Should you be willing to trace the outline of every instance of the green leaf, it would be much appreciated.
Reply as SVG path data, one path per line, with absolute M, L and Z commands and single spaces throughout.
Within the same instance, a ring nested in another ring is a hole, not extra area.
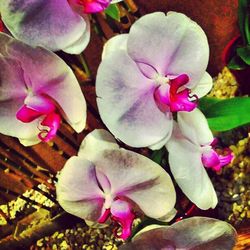
M 228 66 L 229 69 L 236 70 L 242 70 L 246 68 L 247 66 L 247 64 L 237 55 L 235 55 L 235 57 L 234 55 L 230 61 L 227 66 Z
M 153 161 L 160 165 L 161 165 L 162 159 L 166 151 L 165 152 L 165 147 L 162 148 L 158 150 L 153 151 L 152 155 L 150 157 Z
M 204 97 L 200 99 L 198 105 L 198 107 L 204 114 L 208 108 L 217 103 L 223 100 L 221 99 L 220 99 L 212 97 Z
M 236 97 L 234 98 L 221 100 L 217 101 L 213 100 L 208 107 L 202 110 L 208 121 L 209 126 L 211 130 L 216 131 L 226 131 L 250 123 L 250 97 Z
M 248 65 L 250 65 L 250 45 L 248 45 L 244 47 L 237 48 L 237 53 L 244 62 Z
M 245 21 L 247 12 L 247 8 L 249 4 L 250 1 L 248 0 L 239 0 L 238 3 L 239 3 L 238 8 L 238 20 L 239 26 L 244 43 L 246 41 L 245 28 Z
M 119 9 L 117 5 L 118 4 L 110 4 L 108 8 L 106 9 L 105 10 L 105 14 L 118 21 L 120 21 L 120 14 Z
M 247 13 L 245 19 L 245 23 L 244 27 L 245 35 L 247 43 L 248 44 L 250 44 L 250 26 L 249 28 L 250 24 L 250 13 Z M 248 5 L 250 5 L 249 3 Z M 247 9 L 246 11 L 248 11 Z

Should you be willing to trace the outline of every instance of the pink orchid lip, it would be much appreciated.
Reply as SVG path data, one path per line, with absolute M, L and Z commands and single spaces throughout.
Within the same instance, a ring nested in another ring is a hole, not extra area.
M 4 30 L 4 25 L 2 20 L 1 19 L 0 17 L 0 32 L 3 32 Z
M 17 111 L 16 116 L 17 119 L 25 123 L 27 123 L 31 122 L 40 117 L 43 117 L 43 119 L 40 123 L 40 126 L 37 128 L 41 131 L 38 135 L 38 138 L 42 141 L 47 142 L 53 138 L 55 137 L 56 133 L 59 128 L 61 120 L 61 118 L 59 114 L 57 114 L 55 105 L 49 98 L 42 96 L 34 96 L 26 98 L 29 99 L 29 103 L 24 105 Z
M 218 140 L 215 140 L 209 145 L 213 147 L 209 149 L 211 150 L 208 150 L 202 153 L 202 155 L 201 159 L 203 164 L 206 168 L 210 168 L 214 170 L 215 171 L 219 171 L 223 168 L 222 167 L 227 165 L 233 161 L 234 155 L 232 151 L 228 148 L 224 149 L 226 151 L 226 155 L 221 155 L 216 152 L 213 148 L 214 148 L 217 141 Z
M 45 126 L 49 128 L 48 130 L 43 128 L 44 129 L 40 129 L 41 131 L 38 135 L 39 139 L 42 141 L 47 142 L 54 138 L 56 136 L 57 130 L 58 130 L 60 125 L 61 119 L 60 115 L 57 115 L 59 114 L 53 112 L 53 113 L 48 114 L 45 118 L 41 123 L 42 126 Z
M 197 103 L 198 97 L 195 95 L 190 96 L 190 91 L 189 89 L 184 87 L 184 85 L 188 83 L 189 79 L 188 75 L 184 74 L 182 74 L 173 79 L 169 79 L 170 84 L 168 89 L 162 92 L 162 88 L 165 86 L 160 86 L 155 90 L 154 95 L 155 101 L 157 105 L 162 112 L 166 112 L 168 111 L 172 112 L 185 111 L 189 112 L 193 110 L 197 107 Z
M 117 223 L 121 226 L 122 230 L 121 234 L 117 234 L 118 228 L 114 231 L 115 236 L 124 240 L 125 240 L 131 235 L 133 220 L 134 222 L 135 216 L 133 212 L 132 213 L 132 208 L 128 202 L 123 200 L 122 200 L 118 199 L 114 200 L 110 208 L 105 209 L 104 211 L 98 220 L 98 223 L 105 223 L 109 217 L 113 221 Z M 119 206 L 123 208 L 119 210 Z
M 106 9 L 109 5 L 111 1 L 112 0 L 68 0 L 69 3 L 76 12 L 80 14 L 83 13 L 88 14 L 100 12 Z

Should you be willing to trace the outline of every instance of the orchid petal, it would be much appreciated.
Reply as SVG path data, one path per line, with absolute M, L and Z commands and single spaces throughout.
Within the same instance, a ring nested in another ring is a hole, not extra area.
M 223 221 L 211 218 L 201 217 L 193 217 L 177 222 L 170 226 L 165 227 L 157 225 L 151 225 L 145 228 L 134 237 L 131 243 L 123 245 L 120 249 L 123 250 L 135 249 L 140 250 L 148 249 L 152 250 L 167 249 L 188 249 L 193 250 L 198 249 L 215 250 L 213 249 L 219 250 L 232 249 L 236 243 L 236 236 L 237 238 L 236 230 L 229 224 Z
M 209 93 L 213 86 L 213 80 L 211 76 L 206 72 L 205 73 L 200 81 L 191 91 L 191 93 L 195 95 L 199 98 L 201 98 Z
M 62 49 L 65 52 L 71 54 L 79 54 L 86 48 L 89 43 L 90 39 L 90 22 L 88 16 L 84 15 L 82 15 L 82 18 L 85 20 L 86 24 L 86 28 L 84 32 L 82 33 L 81 37 L 69 46 L 66 47 Z
M 4 46 L 4 40 L 2 44 L 1 40 L 2 41 L 0 38 L 0 80 L 1 78 L 0 85 L 0 101 L 3 101 L 18 98 L 23 98 L 27 95 L 26 91 L 27 91 L 24 84 L 21 84 L 24 82 L 24 78 L 22 68 L 21 68 L 19 63 L 14 60 L 7 58 L 8 57 L 1 56 L 1 50 Z M 15 70 L 12 69 L 15 68 Z
M 95 161 L 96 169 L 107 176 L 111 185 L 111 193 L 122 198 L 131 200 L 136 203 L 141 210 L 148 216 L 156 219 L 164 216 L 174 208 L 176 197 L 174 187 L 169 176 L 160 166 L 149 159 L 143 156 L 128 150 L 104 150 Z M 154 206 L 151 205 L 153 201 Z
M 158 150 L 162 148 L 167 142 L 170 138 L 172 133 L 170 133 L 166 136 L 160 141 L 156 143 L 149 146 L 148 147 L 149 149 L 154 150 Z M 173 128 L 173 123 L 171 123 L 171 132 Z
M 65 63 L 65 62 L 52 52 L 40 47 L 34 48 L 31 47 L 2 33 L 0 33 L 0 40 L 4 41 L 4 46 L 0 48 L 0 51 L 4 56 L 12 58 L 19 62 L 24 73 L 25 81 L 18 84 L 22 85 L 26 85 L 36 94 L 48 95 L 57 102 L 65 115 L 65 118 L 74 129 L 78 132 L 80 132 L 84 129 L 86 121 L 86 103 L 79 85 L 72 70 Z M 74 96 L 74 98 L 69 98 L 69 92 L 70 96 Z
M 78 156 L 82 157 L 89 160 L 90 161 L 94 161 L 96 158 L 99 152 L 101 152 L 106 149 L 119 149 L 119 147 L 114 138 L 109 132 L 103 129 L 96 129 L 87 135 L 84 139 L 81 144 L 78 152 Z
M 108 40 L 104 45 L 103 51 L 102 54 L 102 60 L 103 60 L 112 53 L 116 53 L 118 49 L 119 51 L 120 49 L 126 51 L 127 49 L 127 44 L 128 34 L 119 34 L 121 35 L 117 35 Z
M 17 137 L 24 140 L 29 140 L 30 138 L 34 139 L 34 138 L 39 132 L 38 127 L 37 129 L 38 123 L 39 122 L 35 121 L 28 123 L 24 123 L 16 119 L 16 114 L 19 109 L 23 104 L 24 100 L 19 98 L 20 99 L 1 101 L 0 110 L 0 129 L 1 133 L 7 135 Z
M 205 117 L 199 109 L 196 109 L 190 112 L 178 112 L 177 116 L 177 120 L 182 133 L 184 136 L 194 143 L 198 145 L 208 145 L 212 142 L 214 138 L 212 133 L 210 129 L 209 128 L 208 123 Z
M 96 220 L 99 218 L 104 201 L 104 197 L 103 193 L 99 187 L 97 182 L 95 166 L 89 161 L 79 157 L 71 157 L 66 163 L 60 174 L 58 178 L 58 182 L 56 186 L 57 190 L 57 197 L 60 205 L 68 212 L 84 219 L 91 220 Z
M 176 126 L 173 133 L 172 137 L 166 145 L 167 149 L 169 152 L 169 162 L 171 171 L 177 183 L 182 190 L 185 195 L 196 205 L 200 208 L 205 210 L 210 208 L 214 208 L 218 202 L 216 193 L 204 167 L 201 160 L 202 156 L 199 146 L 193 144 L 188 140 L 181 136 L 177 126 Z
M 196 86 L 201 79 L 207 66 L 208 62 L 209 50 L 206 36 L 200 26 L 183 14 L 174 12 L 170 12 L 166 15 L 161 12 L 156 12 L 142 17 L 133 24 L 130 30 L 128 41 L 128 54 L 137 62 L 142 62 L 150 65 L 157 69 L 158 73 L 162 75 L 173 75 L 177 76 L 181 74 L 187 74 L 190 80 L 187 86 L 191 87 Z
M 54 51 L 66 48 L 75 43 L 82 35 L 85 32 L 86 24 L 83 18 L 72 10 L 67 0 L 47 0 L 46 2 L 39 0 L 20 1 L 10 0 L 2 1 L 1 0 L 0 7 L 1 16 L 4 23 L 13 35 L 16 38 L 30 45 L 35 46 L 40 45 Z M 34 16 L 34 10 L 36 14 Z
M 27 147 L 30 146 L 32 146 L 39 143 L 40 141 L 40 140 L 37 136 L 37 134 L 35 137 L 27 139 L 24 139 L 18 138 L 19 142 L 23 145 Z
M 102 62 L 98 70 L 96 83 L 97 101 L 98 106 L 101 117 L 105 124 L 114 135 L 128 145 L 135 147 L 143 147 L 154 144 L 160 141 L 171 132 L 172 115 L 168 113 L 165 114 L 160 111 L 155 103 L 154 96 L 153 96 L 156 85 L 147 78 L 142 75 L 135 62 L 122 50 L 118 50 L 117 53 L 112 53 L 112 56 L 108 56 Z

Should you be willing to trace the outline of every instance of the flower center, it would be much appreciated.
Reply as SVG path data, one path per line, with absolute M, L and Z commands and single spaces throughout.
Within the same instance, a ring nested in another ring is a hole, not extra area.
M 58 129 L 60 125 L 61 119 L 60 115 L 57 112 L 55 104 L 48 98 L 43 96 L 33 95 L 31 91 L 28 91 L 28 95 L 25 100 L 23 106 L 17 111 L 16 116 L 17 119 L 25 123 L 29 123 L 35 120 L 36 119 L 41 117 L 42 119 L 39 123 L 38 128 L 41 132 L 38 134 L 38 138 L 43 141 L 47 142 L 53 138 L 54 138 Z
M 68 2 L 73 9 L 75 11 L 80 14 L 87 14 L 94 13 L 102 11 L 108 7 L 111 1 L 112 0 L 68 0 Z
M 210 168 L 214 170 L 215 171 L 220 171 L 223 166 L 228 165 L 232 161 L 234 156 L 232 152 L 229 148 L 225 149 L 226 153 L 225 155 L 221 155 L 217 153 L 213 147 L 213 142 L 208 146 L 203 146 L 202 149 L 202 157 L 201 159 L 203 164 L 206 168 Z
M 157 105 L 162 112 L 166 112 L 169 111 L 171 112 L 186 111 L 190 112 L 191 111 L 197 107 L 197 101 L 198 97 L 194 95 L 192 97 L 190 94 L 191 90 L 185 87 L 189 80 L 189 78 L 186 74 L 182 74 L 172 79 L 165 77 L 159 76 L 155 78 L 156 83 L 160 84 L 160 86 L 155 90 L 154 95 L 155 101 Z
M 119 224 L 121 226 L 122 230 L 121 234 L 119 236 L 116 229 L 115 233 L 115 237 L 116 236 L 125 240 L 131 235 L 132 225 L 133 221 L 135 217 L 134 213 L 132 212 L 132 208 L 130 204 L 126 201 L 119 199 L 115 199 L 117 200 L 113 200 L 113 201 L 110 208 L 106 208 L 98 220 L 99 223 L 105 223 L 109 217 L 115 222 Z

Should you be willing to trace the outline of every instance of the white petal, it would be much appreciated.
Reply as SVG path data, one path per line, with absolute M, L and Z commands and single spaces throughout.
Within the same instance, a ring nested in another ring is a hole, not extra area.
M 116 53 L 117 50 L 127 50 L 127 44 L 128 34 L 119 34 L 121 35 L 117 35 L 108 40 L 104 45 L 102 56 L 102 60 L 112 53 Z
M 152 150 L 158 150 L 162 148 L 167 142 L 170 138 L 172 133 L 170 133 L 160 141 L 152 145 L 148 146 L 148 148 L 150 148 Z M 173 127 L 174 122 L 173 124 L 172 122 L 170 130 L 172 131 Z
M 67 161 L 58 178 L 58 182 L 56 186 L 57 196 L 58 201 L 61 206 L 68 212 L 81 218 L 94 221 L 98 219 L 101 213 L 101 210 L 104 203 L 104 196 L 102 191 L 99 187 L 97 182 L 95 166 L 90 162 L 82 158 L 73 156 Z
M 195 144 L 200 145 L 209 145 L 213 140 L 213 135 L 210 129 L 209 128 L 208 123 L 205 117 L 202 112 L 198 109 L 196 109 L 190 112 L 178 112 L 177 117 L 178 124 L 183 135 Z
M 21 144 L 27 147 L 28 146 L 32 146 L 39 143 L 40 142 L 40 138 L 39 140 L 37 136 L 35 138 L 25 139 L 18 138 Z
M 84 19 L 86 23 L 86 28 L 82 34 L 80 38 L 70 45 L 62 49 L 65 52 L 71 54 L 80 54 L 87 46 L 90 40 L 90 22 L 88 18 L 88 16 L 83 16 Z
M 201 79 L 207 67 L 209 54 L 209 49 L 206 35 L 199 25 L 183 14 L 174 12 L 168 13 L 167 16 L 161 12 L 156 12 L 144 16 L 137 20 L 132 26 L 130 30 L 128 42 L 128 53 L 135 61 L 148 64 L 154 67 L 162 75 L 174 75 L 187 74 L 190 80 L 188 84 L 189 87 L 194 87 Z
M 201 217 L 193 217 L 186 219 L 182 220 L 170 226 L 166 226 L 152 225 L 148 226 L 142 230 L 133 237 L 132 242 L 124 245 L 119 249 L 124 250 L 132 250 L 130 249 L 143 250 L 147 249 L 154 250 L 165 249 L 172 250 L 176 249 L 181 250 L 192 250 L 196 249 L 213 250 L 227 250 L 232 249 L 236 243 L 237 235 L 236 230 L 229 224 L 223 221 L 211 218 Z
M 119 149 L 119 147 L 114 138 L 109 132 L 103 129 L 96 129 L 87 135 L 82 142 L 80 146 L 80 148 L 78 152 L 78 156 L 82 157 L 89 160 L 90 161 L 94 161 L 100 152 L 101 152 L 106 149 Z
M 118 50 L 118 51 L 105 58 L 102 62 L 98 70 L 96 83 L 97 101 L 99 112 L 104 123 L 115 137 L 127 144 L 134 147 L 145 147 L 159 142 L 171 132 L 172 120 L 171 114 L 165 114 L 159 110 L 154 99 L 154 91 L 157 86 L 150 80 L 144 76 L 135 63 L 123 50 Z
M 169 162 L 171 171 L 177 183 L 184 193 L 194 204 L 200 208 L 205 210 L 210 208 L 214 208 L 218 202 L 216 193 L 204 167 L 201 160 L 201 156 L 200 147 L 193 144 L 188 140 L 181 136 L 180 137 L 180 132 L 176 126 L 172 136 L 166 145 L 167 149 L 169 152 Z
M 33 122 L 28 123 L 24 123 L 18 120 L 17 121 L 16 114 L 17 112 L 24 102 L 24 100 L 19 98 L 20 99 L 15 99 L 7 101 L 2 101 L 0 107 L 0 131 L 2 134 L 11 136 L 16 137 L 22 139 L 24 144 L 31 145 L 32 145 L 32 142 L 25 142 L 26 140 L 31 141 L 29 140 L 34 141 L 34 137 L 36 137 L 40 131 L 39 131 L 37 127 L 38 125 L 38 120 L 34 120 Z
M 206 72 L 205 73 L 199 83 L 191 90 L 192 94 L 194 94 L 199 98 L 203 97 L 204 96 L 209 93 L 213 86 L 213 80 L 211 76 Z
M 85 33 L 86 25 L 85 20 L 79 15 L 73 11 L 66 0 L 46 0 L 46 2 L 34 0 L 24 1 L 6 0 L 0 2 L 0 9 L 2 20 L 14 37 L 32 46 L 42 46 L 50 50 L 54 51 L 67 48 L 73 44 Z
M 157 164 L 145 157 L 131 151 L 121 149 L 119 150 L 106 150 L 96 159 L 95 163 L 97 170 L 104 174 L 110 182 L 111 192 L 114 196 L 128 198 L 137 204 L 139 207 L 147 216 L 158 219 L 164 216 L 174 208 L 176 196 L 173 184 L 169 175 Z M 154 206 L 151 205 L 153 201 Z

